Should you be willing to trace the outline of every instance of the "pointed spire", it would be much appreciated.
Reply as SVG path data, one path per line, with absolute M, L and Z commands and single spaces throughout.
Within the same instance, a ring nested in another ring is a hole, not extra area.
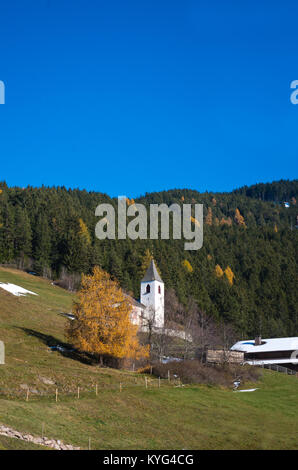
M 152 259 L 144 277 L 143 278 L 141 282 L 148 282 L 156 280 L 156 281 L 163 282 L 157 270 L 154 260 Z

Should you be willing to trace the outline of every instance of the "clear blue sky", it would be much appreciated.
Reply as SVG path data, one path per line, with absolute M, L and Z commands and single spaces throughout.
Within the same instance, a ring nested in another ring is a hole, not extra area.
M 113 196 L 119 195 L 136 196 L 145 192 L 174 188 L 191 188 L 199 190 L 226 191 L 245 184 L 297 177 L 298 145 L 298 106 L 290 103 L 290 82 L 298 78 L 298 1 L 250 0 L 163 1 L 42 0 L 5 0 L 0 3 L 0 79 L 6 83 L 6 105 L 0 105 L 0 134 L 1 180 L 5 179 L 9 185 L 61 185 L 105 192 Z

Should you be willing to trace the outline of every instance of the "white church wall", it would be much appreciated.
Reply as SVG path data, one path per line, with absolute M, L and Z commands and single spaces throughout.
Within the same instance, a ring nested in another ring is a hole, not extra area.
M 141 284 L 141 303 L 147 307 L 143 315 L 149 320 L 154 319 L 154 326 L 161 328 L 164 326 L 164 284 L 158 281 L 154 280 L 155 281 L 143 282 Z M 147 288 L 148 284 L 150 287 L 150 292 L 147 292 Z

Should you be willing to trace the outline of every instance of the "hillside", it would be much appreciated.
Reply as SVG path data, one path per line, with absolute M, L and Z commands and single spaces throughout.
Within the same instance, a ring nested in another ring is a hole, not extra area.
M 183 240 L 98 240 L 95 236 L 95 226 L 98 219 L 93 213 L 98 204 L 108 202 L 116 206 L 117 201 L 104 194 L 79 190 L 68 190 L 62 187 L 54 188 L 10 188 L 4 183 L 0 183 L 0 263 L 18 267 L 54 279 L 61 278 L 65 285 L 78 286 L 81 272 L 89 272 L 93 265 L 99 265 L 118 279 L 124 288 L 138 298 L 143 258 L 147 248 L 154 254 L 167 290 L 173 287 L 181 303 L 186 304 L 191 296 L 200 308 L 218 321 L 232 324 L 240 337 L 254 336 L 257 332 L 267 337 L 296 335 L 298 330 L 297 297 L 297 216 L 297 179 L 241 188 L 230 193 L 201 193 L 189 189 L 165 191 L 147 194 L 135 200 L 147 206 L 151 203 L 165 204 L 204 203 L 204 241 L 202 249 L 193 252 L 184 250 Z M 234 275 L 231 286 L 225 274 L 219 280 L 214 273 L 217 265 L 224 271 L 230 269 Z M 291 206 L 284 208 L 285 197 Z M 185 266 L 185 260 L 191 267 L 191 273 Z
M 0 339 L 4 340 L 6 348 L 6 364 L 0 366 L 0 423 L 20 431 L 40 435 L 43 424 L 46 436 L 87 449 L 90 436 L 92 449 L 292 449 L 297 448 L 298 414 L 296 403 L 297 391 L 297 377 L 265 371 L 261 381 L 253 385 L 259 389 L 252 393 L 233 393 L 231 389 L 203 386 L 176 387 L 164 380 L 159 389 L 155 380 L 145 389 L 144 376 L 128 371 L 103 368 L 85 363 L 78 357 L 69 357 L 63 352 L 51 351 L 49 347 L 57 344 L 69 347 L 65 342 L 64 333 L 65 318 L 59 314 L 69 312 L 73 296 L 47 280 L 15 270 L 0 268 L 0 282 L 10 282 L 38 294 L 37 296 L 16 297 L 0 288 Z M 33 448 L 30 444 L 0 436 L 0 447 L 12 449 Z M 59 391 L 57 404 L 55 400 L 56 387 Z M 30 391 L 28 402 L 25 395 L 28 387 Z M 78 385 L 80 389 L 80 399 L 76 398 Z M 120 381 L 123 386 L 121 393 L 119 387 Z M 98 384 L 98 396 L 94 391 Z

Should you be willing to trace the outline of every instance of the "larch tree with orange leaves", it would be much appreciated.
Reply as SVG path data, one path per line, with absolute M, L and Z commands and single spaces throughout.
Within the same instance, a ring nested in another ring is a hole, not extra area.
M 228 281 L 231 286 L 233 285 L 235 276 L 232 270 L 228 265 L 224 272 L 225 275 Z
M 103 364 L 103 357 L 108 356 L 118 358 L 130 358 L 139 359 L 143 357 L 148 357 L 149 353 L 148 349 L 140 344 L 137 337 L 138 326 L 131 324 L 131 317 L 132 305 L 128 296 L 124 294 L 117 281 L 112 280 L 109 274 L 98 267 L 94 267 L 92 275 L 83 275 L 81 289 L 78 294 L 78 299 L 74 303 L 73 312 L 75 319 L 69 321 L 66 331 L 66 335 L 75 348 L 98 356 L 100 363 Z
M 234 218 L 236 223 L 241 226 L 246 228 L 246 226 L 244 218 L 241 214 L 238 208 L 236 208 L 235 213 L 235 214 Z

